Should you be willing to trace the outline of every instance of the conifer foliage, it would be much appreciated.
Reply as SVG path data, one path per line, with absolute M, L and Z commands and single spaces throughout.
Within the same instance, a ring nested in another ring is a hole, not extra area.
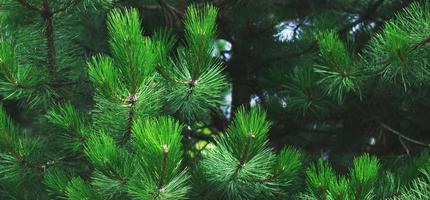
M 184 14 L 184 40 L 179 40 L 167 28 L 148 35 L 143 26 L 138 9 L 116 7 L 114 2 L 104 0 L 94 1 L 0 0 L 6 11 L 0 13 L 0 92 L 5 104 L 16 101 L 33 122 L 26 124 L 17 123 L 7 106 L 0 105 L 0 199 L 60 199 L 83 200 L 120 199 L 152 200 L 210 199 L 246 200 L 251 199 L 354 200 L 391 199 L 395 200 L 418 199 L 430 199 L 430 158 L 426 152 L 416 159 L 401 163 L 402 167 L 395 169 L 383 165 L 381 160 L 367 153 L 355 158 L 348 172 L 344 174 L 336 173 L 329 161 L 321 159 L 312 163 L 300 150 L 293 147 L 272 148 L 269 144 L 269 133 L 272 123 L 264 110 L 260 106 L 242 107 L 236 110 L 226 132 L 214 136 L 210 135 L 205 147 L 197 150 L 198 142 L 189 145 L 184 133 L 209 118 L 222 103 L 228 80 L 223 71 L 223 62 L 213 54 L 216 35 L 217 8 L 209 5 L 190 5 Z M 316 64 L 298 67 L 293 70 L 283 88 L 290 110 L 298 116 L 322 113 L 331 98 L 340 105 L 353 95 L 362 99 L 362 86 L 371 79 L 398 85 L 405 90 L 428 83 L 430 15 L 430 3 L 414 3 L 383 26 L 383 30 L 374 37 L 361 55 L 351 53 L 336 31 L 326 27 L 317 29 L 314 35 L 319 47 L 319 58 Z M 84 52 L 86 40 L 74 31 L 89 17 L 98 17 L 97 11 L 106 14 L 107 44 L 109 52 Z
M 349 178 L 342 176 L 337 176 L 331 167 L 327 163 L 320 159 L 317 164 L 313 165 L 306 170 L 308 187 L 308 193 L 304 194 L 303 199 L 331 199 L 336 200 L 345 199 L 374 199 L 374 194 L 373 189 L 375 188 L 374 184 L 377 179 L 380 167 L 379 162 L 375 157 L 372 157 L 367 154 L 365 154 L 354 160 L 354 165 L 350 172 Z
M 253 109 L 248 112 L 242 108 L 236 113 L 236 117 L 229 128 L 226 135 L 216 139 L 217 148 L 210 150 L 201 162 L 201 168 L 204 178 L 208 179 L 208 183 L 213 185 L 214 191 L 213 192 L 221 194 L 218 198 L 231 199 L 236 199 L 285 198 L 288 193 L 287 187 L 292 184 L 295 177 L 302 166 L 302 157 L 300 152 L 292 148 L 284 148 L 277 156 L 267 145 L 267 135 L 270 125 L 266 118 L 266 114 L 258 108 Z
M 13 98 L 34 109 L 47 111 L 42 121 L 59 132 L 54 135 L 38 136 L 34 133 L 25 133 L 16 127 L 3 109 L 1 114 L 4 131 L 2 131 L 1 176 L 1 195 L 5 198 L 45 199 L 50 198 L 89 199 L 128 199 L 185 199 L 190 189 L 189 181 L 190 177 L 189 169 L 181 164 L 183 158 L 182 135 L 183 125 L 173 118 L 160 116 L 166 114 L 176 115 L 181 121 L 188 122 L 207 117 L 212 108 L 219 106 L 226 83 L 222 70 L 221 62 L 211 56 L 212 46 L 215 35 L 215 26 L 216 10 L 210 6 L 199 8 L 191 6 L 188 10 L 185 22 L 187 38 L 183 47 L 179 47 L 177 53 L 172 52 L 177 40 L 166 30 L 161 30 L 151 38 L 144 36 L 138 12 L 133 9 L 113 9 L 107 13 L 107 27 L 111 53 L 107 55 L 96 55 L 88 61 L 88 72 L 91 82 L 95 88 L 95 105 L 90 114 L 80 111 L 69 102 L 57 98 L 62 94 L 57 88 L 57 69 L 49 68 L 51 75 L 44 83 L 31 80 L 44 77 L 22 69 L 36 69 L 31 66 L 22 66 L 16 54 L 20 46 L 15 46 L 10 41 L 17 38 L 13 35 L 3 35 L 1 45 L 1 60 L 4 86 L 2 90 L 6 99 Z M 49 66 L 54 66 L 51 59 L 59 60 L 50 54 L 60 46 L 51 46 L 51 39 L 46 38 Z M 9 2 L 11 5 L 32 10 L 39 9 L 31 2 L 23 1 Z M 69 7 L 60 8 L 56 11 L 50 11 L 50 20 L 56 13 L 65 12 L 79 2 L 72 1 Z M 40 85 L 51 91 L 44 94 L 34 92 Z M 40 99 L 41 94 L 53 100 Z M 50 37 L 57 36 L 53 32 Z M 56 145 L 48 146 L 52 142 Z M 11 10 L 10 17 L 14 16 Z
M 386 85 L 403 88 L 403 90 L 408 91 L 420 86 L 427 85 L 429 75 L 428 68 L 428 44 L 430 40 L 428 32 L 429 26 L 429 1 L 413 3 L 398 14 L 392 19 L 385 23 L 381 32 L 375 34 L 361 53 L 351 53 L 344 41 L 340 38 L 337 30 L 324 22 L 317 24 L 314 36 L 319 48 L 319 59 L 312 66 L 297 66 L 287 78 L 288 80 L 284 87 L 284 92 L 288 98 L 291 98 L 291 108 L 294 112 L 298 110 L 311 115 L 324 108 L 328 100 L 334 100 L 338 105 L 342 105 L 347 97 L 355 97 L 368 99 L 373 98 L 373 91 Z M 381 81 L 381 85 L 371 85 L 376 81 Z M 363 97 L 362 90 L 367 90 L 367 96 Z M 323 90 L 323 94 L 318 90 Z

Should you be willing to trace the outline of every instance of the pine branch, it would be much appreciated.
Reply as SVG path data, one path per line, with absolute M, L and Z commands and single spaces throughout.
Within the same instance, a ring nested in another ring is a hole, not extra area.
M 25 167 L 30 168 L 40 173 L 45 171 L 57 164 L 54 160 L 48 161 L 43 164 L 39 165 L 35 165 L 31 163 L 23 157 L 19 156 L 15 158 L 17 159 L 16 160 L 25 166 Z
M 412 46 L 411 51 L 413 51 L 422 46 L 428 43 L 430 43 L 430 35 L 428 35 L 428 36 L 416 44 Z
M 182 84 L 189 84 L 193 81 L 192 80 L 188 81 L 180 80 L 176 79 L 167 73 L 161 65 L 157 65 L 156 70 L 165 80 L 175 83 Z
M 404 149 L 407 155 L 410 156 L 410 151 L 405 142 L 404 142 L 402 137 L 400 136 L 398 136 L 399 140 L 399 141 Z
M 166 177 L 167 169 L 168 162 L 169 150 L 168 146 L 165 143 L 163 146 L 162 144 L 163 156 L 161 166 L 160 178 L 159 185 L 159 190 L 162 191 L 165 183 L 164 182 Z
M 172 6 L 164 0 L 158 0 L 159 7 L 163 12 L 165 17 L 166 23 L 167 24 L 170 26 L 174 25 L 173 24 L 173 20 L 176 20 L 177 24 L 179 24 L 179 20 L 185 16 L 185 13 L 179 10 Z
M 13 76 L 9 68 L 6 63 L 2 62 L 0 62 L 1 64 L 1 68 L 5 74 L 6 76 L 7 81 L 9 81 L 14 87 L 24 89 L 29 89 L 34 87 L 34 86 L 26 84 L 18 83 L 18 82 Z
M 418 48 L 423 46 L 428 43 L 430 43 L 430 35 L 429 35 L 417 43 L 413 44 L 410 48 L 408 52 L 409 53 L 413 52 L 414 51 L 418 50 Z M 384 64 L 384 68 L 390 65 L 393 61 L 389 58 L 386 60 L 375 64 L 377 65 Z M 399 59 L 404 59 L 403 56 L 404 55 L 398 55 Z
M 250 146 L 252 141 L 255 137 L 255 135 L 254 134 L 250 134 L 248 137 L 247 142 L 245 144 L 244 148 L 243 153 L 242 155 L 239 163 L 240 167 L 244 167 L 243 166 L 246 162 L 248 159 Z
M 60 13 L 61 12 L 65 11 L 70 8 L 80 3 L 83 0 L 71 0 L 68 4 L 63 7 L 60 8 L 52 12 L 52 14 Z
M 41 15 L 44 19 L 46 24 L 46 30 L 45 35 L 47 39 L 47 43 L 48 61 L 48 65 L 50 76 L 51 82 L 55 82 L 57 78 L 56 65 L 56 50 L 54 40 L 54 34 L 53 17 L 53 13 L 50 8 L 49 5 L 48 0 L 44 0 L 43 2 L 43 6 L 41 10 Z
M 269 176 L 268 176 L 262 180 L 261 179 L 261 183 L 267 183 L 277 179 L 281 177 L 282 177 L 283 174 L 279 171 L 274 174 Z
M 348 74 L 346 70 L 345 71 L 345 67 L 342 66 L 336 61 L 335 56 L 334 56 L 332 51 L 329 51 L 328 58 L 333 64 L 335 68 L 343 77 L 347 77 Z
M 245 145 L 244 145 L 242 154 L 238 164 L 236 168 L 234 173 L 233 173 L 232 177 L 236 177 L 237 174 L 241 168 L 243 168 L 248 159 L 249 155 L 249 152 L 252 140 L 256 137 L 255 136 L 254 134 L 250 134 L 247 139 Z
M 185 12 L 182 11 L 177 9 L 177 8 L 174 7 L 169 4 L 163 0 L 161 0 L 165 6 L 173 12 L 177 14 L 179 17 L 183 17 L 185 16 Z
M 13 78 L 11 71 L 10 72 L 9 68 L 5 62 L 1 62 L 2 69 L 4 72 L 8 81 L 15 85 L 17 85 L 17 81 Z
M 137 102 L 136 95 L 134 94 L 127 99 L 127 101 L 130 105 L 130 109 L 128 115 L 127 123 L 127 127 L 126 132 L 122 139 L 121 144 L 125 144 L 131 137 L 132 133 L 132 130 L 134 119 L 135 112 L 136 100 Z
M 81 2 L 81 0 L 72 0 L 66 5 L 54 11 L 49 6 L 49 0 L 43 0 L 42 6 L 43 7 L 39 8 L 25 0 L 15 0 L 20 4 L 29 9 L 37 11 L 41 16 L 44 19 L 46 27 L 45 32 L 45 36 L 47 40 L 47 45 L 48 59 L 47 57 L 48 62 L 49 74 L 51 82 L 55 82 L 57 80 L 56 57 L 56 51 L 54 35 L 54 31 L 53 18 L 54 14 L 60 13 Z
M 26 0 L 16 0 L 16 1 L 25 7 L 29 9 L 34 10 L 40 12 L 41 10 L 41 9 L 32 4 L 31 4 Z
M 430 146 L 429 145 L 420 141 L 416 140 L 404 135 L 398 131 L 394 129 L 386 124 L 378 120 L 377 121 L 381 126 L 382 127 L 392 133 L 412 143 L 426 147 Z
M 49 168 L 57 164 L 57 162 L 53 160 L 50 160 L 40 165 L 36 165 L 28 161 L 25 156 L 20 153 L 16 147 L 11 147 L 8 151 L 15 159 L 15 161 L 30 169 L 31 169 L 37 172 L 44 172 Z M 19 138 L 18 140 L 20 140 Z

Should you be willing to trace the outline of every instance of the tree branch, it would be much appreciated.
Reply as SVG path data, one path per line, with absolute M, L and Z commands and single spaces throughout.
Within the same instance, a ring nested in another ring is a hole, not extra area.
M 251 148 L 251 143 L 255 136 L 254 134 L 250 134 L 247 139 L 246 143 L 244 144 L 243 151 L 238 164 L 236 168 L 232 177 L 235 177 L 241 168 L 242 169 L 244 167 L 246 162 L 248 161 L 250 148 Z
M 41 10 L 41 9 L 29 3 L 28 1 L 24 0 L 16 0 L 16 1 L 25 7 L 29 9 L 34 10 L 40 12 Z
M 13 78 L 12 74 L 9 69 L 8 65 L 4 62 L 0 62 L 1 66 L 2 66 L 1 68 L 4 72 L 6 76 L 6 79 L 14 85 L 18 84 L 17 83 L 17 81 Z
M 136 100 L 137 102 L 136 96 L 137 95 L 133 94 L 132 95 L 131 94 L 127 100 L 130 104 L 130 108 L 127 121 L 127 127 L 126 132 L 123 137 L 121 141 L 121 144 L 125 144 L 131 137 L 132 131 L 133 121 L 134 123 L 135 108 Z
M 76 5 L 80 3 L 82 1 L 80 0 L 71 0 L 68 4 L 63 7 L 58 9 L 58 10 L 53 11 L 52 14 L 54 14 L 62 12 L 70 8 L 71 7 Z
M 430 43 L 430 35 L 428 35 L 428 36 L 416 44 L 412 46 L 411 51 L 413 51 L 420 47 L 421 46 L 426 45 L 424 44 Z
M 402 138 L 402 137 L 399 136 L 398 139 L 399 137 L 399 141 L 405 150 L 406 153 L 409 157 L 410 155 L 410 151 L 407 146 L 404 142 Z
M 45 35 L 47 39 L 48 62 L 49 73 L 51 81 L 53 82 L 57 79 L 56 70 L 56 50 L 54 40 L 54 33 L 53 18 L 53 14 L 49 7 L 49 5 L 48 0 L 44 0 L 43 3 L 43 7 L 40 12 L 46 24 L 46 31 Z
M 167 145 L 165 143 L 163 146 L 162 144 L 163 157 L 161 165 L 160 179 L 159 182 L 159 188 L 158 188 L 160 191 L 164 189 L 163 188 L 165 183 L 166 173 L 167 175 L 168 161 L 169 149 Z
M 412 143 L 423 146 L 428 147 L 429 145 L 420 141 L 413 139 L 404 135 L 398 131 L 394 129 L 386 124 L 378 120 L 376 120 L 381 127 L 398 136 Z

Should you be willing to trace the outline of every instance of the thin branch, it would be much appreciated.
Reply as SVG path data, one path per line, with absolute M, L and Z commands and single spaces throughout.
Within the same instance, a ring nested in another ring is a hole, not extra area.
M 132 132 L 132 128 L 134 120 L 135 110 L 136 109 L 135 106 L 137 99 L 135 94 L 131 94 L 127 100 L 129 104 L 130 102 L 130 108 L 127 121 L 127 127 L 126 132 L 123 137 L 121 141 L 121 144 L 125 144 L 131 137 Z
M 406 64 L 406 59 L 403 54 L 402 55 L 401 49 L 397 48 L 399 49 L 396 49 L 396 54 L 399 59 L 400 60 L 402 64 Z
M 156 67 L 156 71 L 166 80 L 174 83 L 181 84 L 185 84 L 190 86 L 194 86 L 195 82 L 196 81 L 190 80 L 179 80 L 175 79 L 166 72 L 163 67 L 159 64 Z
M 336 61 L 335 56 L 334 56 L 332 51 L 329 51 L 328 58 L 329 56 L 329 60 L 331 60 L 333 64 L 334 65 L 336 70 L 344 77 L 347 77 L 348 74 L 344 67 L 342 66 Z
M 25 7 L 29 9 L 34 10 L 40 12 L 41 10 L 41 9 L 32 4 L 31 5 L 28 1 L 24 0 L 16 0 L 16 1 Z
M 272 175 L 268 176 L 262 180 L 261 179 L 261 183 L 266 183 L 272 181 L 281 177 L 282 177 L 283 173 L 282 175 L 282 172 L 278 172 L 280 171 L 277 172 Z
M 172 26 L 173 24 L 174 19 L 176 23 L 178 26 L 180 23 L 178 19 L 183 18 L 185 15 L 185 13 L 176 9 L 176 8 L 172 6 L 164 0 L 158 0 L 158 5 L 159 3 L 160 8 L 163 12 L 165 18 L 166 24 L 167 25 Z M 154 7 L 152 8 L 156 8 L 158 7 Z
M 182 17 L 185 16 L 185 13 L 176 9 L 176 8 L 167 3 L 165 0 L 158 0 L 159 3 L 161 7 L 163 7 L 167 8 L 170 12 Z
M 54 14 L 62 12 L 70 8 L 71 7 L 76 5 L 80 3 L 83 0 L 71 0 L 68 4 L 63 7 L 58 9 L 58 10 L 53 11 L 52 14 Z
M 11 71 L 10 72 L 9 68 L 5 62 L 1 62 L 2 69 L 4 72 L 6 76 L 6 79 L 14 85 L 17 85 L 17 81 L 13 78 Z
M 402 138 L 402 137 L 399 136 L 398 139 L 399 137 L 399 141 L 405 150 L 406 154 L 409 156 L 410 156 L 410 152 L 407 146 L 404 142 Z
M 38 172 L 44 172 L 49 168 L 54 165 L 58 163 L 57 162 L 53 160 L 50 160 L 41 165 L 35 165 L 31 163 L 24 157 L 18 153 L 15 147 L 12 147 L 9 151 L 16 160 L 18 162 L 25 166 L 25 167 L 29 168 Z
M 413 139 L 404 135 L 398 131 L 394 129 L 386 124 L 378 120 L 376 120 L 379 124 L 381 127 L 398 136 L 412 143 L 423 146 L 428 147 L 429 145 L 420 141 Z
M 18 83 L 18 82 L 13 76 L 9 68 L 6 63 L 2 62 L 0 62 L 1 66 L 1 68 L 5 74 L 6 76 L 7 81 L 8 81 L 14 86 L 18 88 L 32 88 L 33 86 L 25 84 Z
M 54 33 L 53 18 L 53 14 L 49 6 L 48 0 L 44 0 L 43 3 L 43 7 L 40 12 L 41 12 L 41 16 L 44 18 L 46 25 L 46 30 L 45 35 L 47 39 L 48 62 L 49 73 L 51 81 L 53 82 L 57 79 L 56 70 L 56 50 L 54 40 Z
M 430 43 L 430 35 L 429 35 L 417 43 L 412 45 L 407 53 L 410 53 L 416 50 L 420 47 L 424 46 L 425 44 Z M 391 64 L 392 62 L 393 61 L 389 58 L 385 60 L 375 64 L 380 65 L 385 65 L 385 67 L 384 68 Z M 404 56 L 403 55 L 399 55 L 399 51 L 400 50 L 396 51 L 396 52 L 399 57 L 399 59 L 403 60 L 404 58 Z
M 430 35 L 428 35 L 428 36 L 416 44 L 412 46 L 411 51 L 413 51 L 417 49 L 419 47 L 424 45 L 428 43 L 430 43 Z
M 165 143 L 163 146 L 162 144 L 163 156 L 162 162 L 161 164 L 161 168 L 159 184 L 159 187 L 160 193 L 162 189 L 163 190 L 164 183 L 166 176 L 168 163 L 168 159 L 169 149 L 167 145 Z
M 242 154 L 238 164 L 232 177 L 235 177 L 240 169 L 244 167 L 246 162 L 247 162 L 249 156 L 249 152 L 251 145 L 252 141 L 255 137 L 255 135 L 254 134 L 250 134 L 247 139 L 246 143 L 244 145 Z

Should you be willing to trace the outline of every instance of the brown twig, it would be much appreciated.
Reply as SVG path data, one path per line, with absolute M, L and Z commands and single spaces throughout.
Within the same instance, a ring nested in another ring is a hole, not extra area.
M 417 140 L 411 138 L 404 135 L 398 131 L 394 129 L 386 124 L 378 120 L 375 121 L 381 126 L 381 127 L 398 136 L 412 143 L 423 146 L 428 147 L 429 145 Z
M 399 141 L 404 149 L 407 155 L 410 156 L 410 151 L 407 146 L 404 142 L 402 138 L 402 137 L 399 136 L 398 139 L 399 137 Z
M 15 147 L 12 147 L 9 151 L 16 161 L 20 163 L 26 167 L 36 171 L 39 172 L 44 172 L 50 167 L 56 164 L 57 163 L 53 160 L 50 160 L 41 165 L 36 165 L 31 163 L 24 157 L 18 153 Z
M 46 26 L 46 30 L 45 35 L 47 39 L 48 62 L 48 65 L 50 77 L 50 78 L 53 83 L 57 79 L 56 70 L 56 50 L 54 40 L 54 33 L 53 18 L 53 14 L 49 6 L 48 0 L 44 0 L 42 9 L 40 11 L 41 15 L 43 18 L 45 22 Z
M 164 7 L 168 9 L 170 13 L 172 13 L 176 14 L 176 15 L 181 17 L 185 16 L 185 13 L 177 9 L 169 4 L 164 0 L 160 0 L 158 1 L 161 7 Z
M 160 8 L 163 12 L 165 18 L 166 24 L 166 25 L 171 26 L 173 25 L 174 19 L 177 25 L 178 23 L 179 20 L 178 19 L 182 18 L 185 14 L 169 4 L 164 0 L 158 0 L 158 4 L 160 5 Z
M 55 46 L 54 33 L 53 18 L 54 14 L 62 12 L 75 5 L 82 1 L 80 0 L 73 0 L 63 7 L 62 7 L 57 10 L 53 11 L 49 6 L 49 0 L 43 0 L 42 7 L 40 8 L 30 3 L 26 0 L 15 0 L 19 3 L 28 9 L 37 11 L 44 20 L 46 26 L 45 35 L 47 39 L 48 62 L 49 74 L 51 82 L 55 82 L 57 78 L 56 63 L 56 50 Z

